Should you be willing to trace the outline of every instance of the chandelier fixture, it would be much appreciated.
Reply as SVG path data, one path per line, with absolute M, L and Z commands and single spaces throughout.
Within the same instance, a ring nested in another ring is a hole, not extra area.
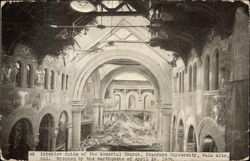
M 96 11 L 96 8 L 91 2 L 87 1 L 72 1 L 70 4 L 71 8 L 79 12 L 87 13 Z

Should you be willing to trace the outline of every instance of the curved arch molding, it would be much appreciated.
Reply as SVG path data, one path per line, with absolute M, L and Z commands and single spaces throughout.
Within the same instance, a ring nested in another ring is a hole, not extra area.
M 88 61 L 89 63 L 84 64 L 80 70 L 76 79 L 76 83 L 74 87 L 74 96 L 73 96 L 75 100 L 80 100 L 81 98 L 82 91 L 85 83 L 89 76 L 100 66 L 110 61 L 115 60 L 120 60 L 122 59 L 131 60 L 135 61 L 139 63 L 152 73 L 157 80 L 160 90 L 160 101 L 167 104 L 171 104 L 172 99 L 171 82 L 171 72 L 169 68 L 165 68 L 159 64 L 163 63 L 164 62 L 159 62 L 151 57 L 148 56 L 138 51 L 123 49 L 117 50 L 111 50 L 102 52 L 95 55 Z
M 204 118 L 202 122 L 200 123 L 199 128 L 199 134 L 200 151 L 202 151 L 203 143 L 204 138 L 209 135 L 213 138 L 215 142 L 219 152 L 224 152 L 225 150 L 225 130 L 219 127 L 215 121 L 213 119 L 209 118 Z

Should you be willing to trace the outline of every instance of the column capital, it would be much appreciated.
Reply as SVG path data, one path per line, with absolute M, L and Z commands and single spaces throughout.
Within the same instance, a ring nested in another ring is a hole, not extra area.
M 77 106 L 84 105 L 84 102 L 81 100 L 73 100 L 72 102 L 72 106 Z
M 172 106 L 171 104 L 161 104 L 161 113 L 164 115 L 168 115 L 172 114 L 173 111 Z
M 172 104 L 170 103 L 165 102 L 161 102 L 160 105 L 161 109 L 170 108 L 172 108 Z
M 84 105 L 83 101 L 79 100 L 76 100 L 72 101 L 72 111 L 75 112 L 79 112 L 83 110 L 84 106 Z

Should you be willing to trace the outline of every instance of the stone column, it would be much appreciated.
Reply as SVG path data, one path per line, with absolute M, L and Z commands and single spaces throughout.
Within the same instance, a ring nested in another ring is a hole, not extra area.
M 56 128 L 51 128 L 51 135 L 52 139 L 51 137 L 52 141 L 52 146 L 51 147 L 54 152 L 56 149 L 56 143 L 58 132 L 58 127 L 54 127 Z
M 123 92 L 121 103 L 121 110 L 127 109 L 126 108 L 126 89 L 124 89 Z
M 93 105 L 92 103 L 93 111 L 93 118 L 94 124 L 93 131 L 95 131 L 99 129 L 100 129 L 101 125 L 102 127 L 102 122 L 103 108 L 103 104 L 99 99 L 95 99 Z
M 72 145 L 72 150 L 80 150 L 81 134 L 81 113 L 83 109 L 84 105 L 82 101 L 73 101 L 72 104 L 72 114 L 73 128 Z
M 31 150 L 35 151 L 36 149 L 37 144 L 38 146 L 39 140 L 39 135 L 41 134 L 38 133 L 34 135 L 34 141 L 32 147 L 31 145 Z
M 68 132 L 68 136 L 67 141 L 68 139 L 67 144 L 67 150 L 71 148 L 72 146 L 72 138 L 71 140 L 72 136 L 72 122 L 68 122 L 67 124 Z
M 161 119 L 162 125 L 161 127 L 163 131 L 162 136 L 163 134 L 162 139 L 162 151 L 164 151 L 169 152 L 170 150 L 170 146 L 171 140 L 170 142 L 171 128 L 171 119 L 172 109 L 171 104 L 162 104 L 161 107 Z
M 162 137 L 161 132 L 161 128 L 162 130 L 161 125 L 162 123 L 161 122 L 160 107 L 160 102 L 161 101 L 157 100 L 155 102 L 156 106 L 155 104 L 156 111 L 155 116 L 156 128 L 155 126 L 157 133 L 157 140 L 160 141 L 161 141 L 161 135 Z
M 99 123 L 100 129 L 103 129 L 103 125 L 104 119 L 103 121 L 104 116 L 103 118 L 104 113 L 103 112 L 104 108 L 104 104 L 103 101 L 100 101 L 100 107 L 99 105 L 100 112 L 100 116 L 99 116 L 100 118 L 100 122 Z

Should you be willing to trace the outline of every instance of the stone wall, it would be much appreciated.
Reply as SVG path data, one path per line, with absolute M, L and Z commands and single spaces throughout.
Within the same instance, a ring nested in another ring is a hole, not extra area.
M 219 34 L 212 30 L 208 36 L 204 47 L 201 53 L 197 51 L 193 50 L 191 55 L 185 65 L 185 68 L 181 67 L 172 75 L 173 87 L 173 106 L 174 110 L 172 118 L 172 126 L 176 132 L 172 133 L 172 144 L 177 142 L 178 130 L 178 123 L 182 120 L 184 124 L 184 151 L 187 150 L 187 136 L 190 124 L 194 127 L 197 139 L 196 142 L 198 145 L 197 151 L 202 151 L 204 137 L 211 136 L 215 141 L 218 151 L 227 151 L 231 152 L 231 159 L 241 159 L 247 156 L 247 142 L 248 144 L 247 131 L 248 119 L 247 96 L 249 76 L 249 68 L 248 64 L 249 60 L 249 50 L 248 15 L 248 11 L 242 8 L 238 8 L 235 13 L 235 20 L 233 33 L 231 36 L 222 39 Z M 191 83 L 190 80 L 190 66 L 193 70 L 195 63 L 197 66 L 197 75 L 191 74 Z M 206 57 L 210 57 L 210 63 L 209 70 L 206 69 Z M 218 66 L 215 54 L 218 53 Z M 207 83 L 210 83 L 208 85 L 209 89 L 206 89 Z M 172 145 L 172 151 L 176 150 Z M 194 90 L 194 86 L 196 81 L 196 87 Z M 216 74 L 217 68 L 218 67 L 218 74 Z M 190 91 L 190 85 L 192 86 Z
M 3 117 L 1 127 L 2 127 L 1 134 L 1 146 L 5 155 L 8 155 L 8 139 L 12 128 L 17 121 L 23 118 L 27 118 L 31 123 L 33 131 L 33 137 L 35 146 L 31 147 L 33 150 L 39 141 L 39 128 L 42 118 L 49 113 L 52 117 L 54 121 L 53 129 L 56 137 L 58 130 L 60 113 L 66 112 L 68 123 L 67 121 L 68 137 L 68 150 L 71 146 L 72 128 L 71 95 L 71 80 L 74 75 L 75 74 L 70 72 L 73 66 L 68 63 L 63 56 L 46 55 L 45 57 L 41 57 L 32 49 L 22 44 L 16 44 L 11 55 L 3 55 L 3 66 L 1 69 L 1 77 L 0 110 Z

